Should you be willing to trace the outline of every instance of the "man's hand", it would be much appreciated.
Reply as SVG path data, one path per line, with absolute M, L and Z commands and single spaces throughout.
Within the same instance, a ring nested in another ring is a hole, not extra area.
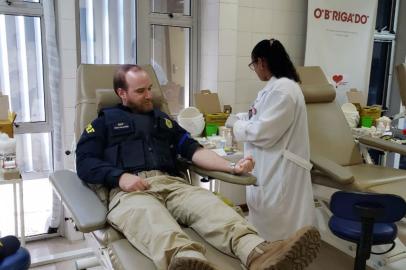
M 255 165 L 255 161 L 254 161 L 252 156 L 250 155 L 238 161 L 234 169 L 234 173 L 239 175 L 240 174 L 247 173 L 252 171 Z
M 129 173 L 126 173 L 122 174 L 119 180 L 119 186 L 123 191 L 128 192 L 137 191 L 141 191 L 146 190 L 150 188 L 150 184 L 144 179 L 138 176 Z

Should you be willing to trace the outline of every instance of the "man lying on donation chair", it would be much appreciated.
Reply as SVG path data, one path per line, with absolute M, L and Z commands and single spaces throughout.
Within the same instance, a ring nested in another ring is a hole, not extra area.
M 250 269 L 303 269 L 316 257 L 320 243 L 319 231 L 312 227 L 302 228 L 287 240 L 275 242 L 266 242 L 258 236 L 254 227 L 209 191 L 189 184 L 177 175 L 175 164 L 178 155 L 205 169 L 242 174 L 251 171 L 255 165 L 251 157 L 247 157 L 236 164 L 231 164 L 213 152 L 203 148 L 183 129 L 165 113 L 153 108 L 150 77 L 141 67 L 134 65 L 123 65 L 118 68 L 114 77 L 114 90 L 123 103 L 113 107 L 104 109 L 99 113 L 99 117 L 87 126 L 78 143 L 76 153 L 77 173 L 83 181 L 93 184 L 102 184 L 110 188 L 108 222 L 115 228 L 123 233 L 131 244 L 152 260 L 158 269 L 216 269 L 204 256 L 205 251 L 202 245 L 189 239 L 181 229 L 177 222 L 191 227 L 213 246 L 225 253 L 237 257 Z

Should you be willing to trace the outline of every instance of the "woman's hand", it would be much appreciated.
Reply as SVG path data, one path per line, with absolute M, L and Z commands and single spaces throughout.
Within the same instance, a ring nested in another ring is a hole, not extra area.
M 225 126 L 228 128 L 233 128 L 234 125 L 237 120 L 239 120 L 239 118 L 234 114 L 230 114 L 226 121 Z

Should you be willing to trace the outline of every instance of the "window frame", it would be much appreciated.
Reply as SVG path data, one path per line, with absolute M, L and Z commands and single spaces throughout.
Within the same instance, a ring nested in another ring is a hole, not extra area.
M 39 3 L 33 2 L 13 1 L 9 4 L 4 0 L 0 0 L 0 14 L 16 16 L 22 16 L 39 17 L 41 27 L 40 31 L 41 31 L 42 62 L 43 70 L 43 81 L 44 101 L 45 121 L 33 122 L 21 122 L 15 123 L 14 132 L 16 134 L 43 133 L 50 132 L 52 137 L 52 130 L 51 126 L 52 120 L 52 115 L 50 105 L 50 95 L 48 75 L 49 73 L 49 69 L 47 57 L 47 49 L 45 27 L 43 4 L 40 1 Z
M 151 48 L 152 44 L 150 43 L 152 32 L 151 34 L 152 25 L 157 25 L 190 28 L 190 34 L 190 67 L 189 96 L 184 106 L 187 107 L 191 105 L 193 101 L 193 94 L 199 84 L 198 77 L 198 57 L 199 53 L 198 40 L 199 31 L 198 18 L 198 9 L 199 1 L 194 0 L 190 0 L 191 15 L 185 15 L 178 13 L 171 13 L 172 17 L 164 13 L 152 13 L 150 9 L 150 1 L 137 1 L 137 64 L 150 64 L 151 54 Z
M 387 74 L 385 74 L 386 78 L 386 88 L 382 90 L 383 92 L 383 106 L 389 109 L 390 102 L 390 98 L 392 90 L 392 82 L 394 66 L 394 62 L 396 42 L 396 37 L 398 20 L 399 8 L 399 0 L 395 0 L 395 6 L 392 11 L 391 16 L 393 14 L 394 18 L 393 19 L 393 31 L 390 29 L 379 32 L 375 28 L 374 35 L 374 42 L 387 42 L 391 43 L 391 50 L 389 58 L 389 63 L 387 63 L 388 69 Z
M 151 48 L 152 44 L 150 43 L 152 32 L 151 34 L 152 25 L 158 25 L 190 28 L 190 74 L 188 98 L 186 103 L 184 104 L 186 108 L 192 104 L 194 95 L 193 94 L 198 88 L 199 82 L 198 71 L 199 67 L 198 63 L 199 59 L 199 46 L 198 48 L 199 25 L 198 16 L 199 0 L 190 0 L 190 15 L 186 15 L 178 13 L 164 14 L 166 13 L 153 13 L 150 9 L 150 0 L 134 0 L 136 3 L 136 63 L 140 65 L 151 64 Z M 76 43 L 78 49 L 81 48 L 80 40 L 80 24 L 76 23 Z M 75 17 L 78 23 L 80 20 L 80 9 L 79 0 L 75 0 Z M 79 49 L 77 53 L 77 66 L 79 66 L 81 62 L 81 51 Z
M 93 47 L 90 51 L 94 54 L 95 48 L 101 50 L 104 45 L 108 44 L 109 48 L 108 56 L 103 49 L 103 59 L 102 63 L 99 61 L 95 61 L 96 59 L 94 56 L 90 57 L 86 55 L 87 60 L 82 59 L 82 44 L 81 27 L 84 25 L 89 26 L 86 22 L 82 22 L 81 13 L 81 9 L 80 0 L 75 0 L 75 6 L 76 34 L 76 48 L 79 48 L 76 53 L 77 65 L 78 68 L 81 63 L 92 64 L 99 64 L 111 63 L 110 58 L 106 58 L 111 54 L 112 54 L 109 41 L 108 41 L 103 38 L 103 45 L 98 42 L 93 42 Z M 108 29 L 108 31 L 112 31 L 109 25 L 105 29 L 105 25 L 97 25 L 93 24 L 91 29 L 86 29 L 92 31 L 93 37 L 86 36 L 87 41 L 86 42 L 89 47 L 90 40 L 94 40 L 101 37 L 100 34 Z M 109 1 L 110 0 L 83 0 L 87 2 L 86 7 L 88 7 L 90 3 L 92 3 L 93 11 L 88 13 L 93 15 L 91 19 L 94 23 L 94 18 L 99 18 L 98 15 L 94 16 L 95 13 L 98 14 L 94 9 L 96 6 L 94 2 L 98 1 L 103 7 L 108 9 Z M 126 37 L 128 36 L 121 36 L 115 39 L 121 45 L 125 46 L 127 40 Z M 138 8 L 136 4 L 138 0 L 132 0 L 131 8 L 134 8 L 135 14 Z M 114 0 L 118 6 L 124 4 L 122 0 Z M 124 62 L 126 63 L 121 54 L 118 58 L 118 62 Z M 136 41 L 137 35 L 137 31 L 135 27 L 130 30 L 134 30 L 134 36 Z M 137 49 L 136 49 L 134 56 L 135 62 L 137 62 Z M 131 17 L 131 24 L 135 18 Z M 107 23 L 111 22 L 108 17 L 107 21 Z M 125 9 L 125 12 L 128 12 L 128 9 Z M 120 38 L 124 38 L 121 42 Z M 134 64 L 134 61 L 129 62 Z M 99 9 L 100 5 L 97 6 Z
M 29 145 L 32 141 L 32 136 L 43 133 L 50 137 L 48 150 L 49 148 L 50 171 L 33 171 L 25 172 L 21 171 L 21 174 L 24 181 L 48 178 L 49 174 L 54 170 L 54 155 L 53 146 L 54 134 L 52 126 L 52 120 L 53 118 L 51 106 L 50 88 L 49 81 L 49 67 L 47 51 L 48 52 L 46 37 L 46 28 L 44 14 L 44 6 L 41 0 L 38 2 L 27 2 L 20 0 L 10 0 L 7 4 L 6 0 L 0 0 L 0 14 L 4 15 L 32 17 L 38 17 L 40 21 L 41 45 L 42 75 L 44 110 L 45 117 L 44 121 L 30 122 L 17 122 L 14 126 L 14 134 L 24 136 L 23 140 Z M 28 237 L 26 229 L 25 234 L 26 242 L 34 240 L 43 239 L 60 235 L 59 231 L 55 234 L 48 234 L 44 231 L 45 234 L 29 235 Z M 24 149 L 24 152 L 33 150 L 29 147 Z M 28 218 L 25 220 L 25 226 L 30 223 Z M 33 158 L 37 153 L 32 153 Z

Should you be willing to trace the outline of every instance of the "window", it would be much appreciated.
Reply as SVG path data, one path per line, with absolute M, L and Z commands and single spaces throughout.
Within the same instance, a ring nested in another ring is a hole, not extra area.
M 31 165 L 37 157 L 36 147 L 32 143 L 37 137 L 36 133 L 45 131 L 49 136 L 42 137 L 42 145 L 52 146 L 49 108 L 46 106 L 49 95 L 45 79 L 46 66 L 43 48 L 44 39 L 42 14 L 42 6 L 38 1 L 16 2 L 9 5 L 4 1 L 0 0 L 0 84 L 1 94 L 9 96 L 9 109 L 17 114 L 15 132 L 20 153 L 17 157 L 20 170 L 23 174 L 42 173 L 45 177 L 52 169 L 52 151 L 48 151 L 44 157 L 44 162 L 36 163 L 35 167 Z
M 79 0 L 80 16 L 81 63 L 94 64 L 136 64 L 136 0 Z
M 197 37 L 196 0 L 153 0 L 147 1 L 125 0 L 79 0 L 81 54 L 81 63 L 114 64 L 151 64 L 154 68 L 162 88 L 164 96 L 168 101 L 170 112 L 174 116 L 182 109 L 190 104 L 190 92 L 197 83 Z
M 156 72 L 160 67 L 165 76 L 161 76 L 160 82 L 164 96 L 168 102 L 170 113 L 174 115 L 178 114 L 181 109 L 188 107 L 191 101 L 191 89 L 195 89 L 197 84 L 197 8 L 196 6 L 198 1 L 186 0 L 150 0 L 149 13 L 143 20 L 149 21 L 148 25 L 151 32 L 150 42 L 151 52 L 149 59 L 143 60 L 154 66 Z
M 177 13 L 188 16 L 191 16 L 190 1 L 178 0 L 151 0 L 151 11 L 154 13 L 159 13 L 170 14 Z
M 1 51 L 0 58 L 2 69 L 0 80 L 1 89 L 3 89 L 3 94 L 10 96 L 11 110 L 17 113 L 16 121 L 20 123 L 23 122 L 36 122 L 45 121 L 44 91 L 43 82 L 42 52 L 40 18 L 36 17 L 7 15 L 2 14 L 0 17 L 0 24 L 1 32 L 6 34 L 0 36 Z
M 390 76 L 389 76 L 392 52 L 392 43 L 391 41 L 376 39 L 374 43 L 371 68 L 370 83 L 368 97 L 368 105 L 380 104 L 385 107 L 387 98 L 388 86 Z
M 189 66 L 190 58 L 190 28 L 159 25 L 152 25 L 152 36 L 151 40 L 152 46 L 152 52 L 151 61 L 158 78 L 160 84 L 163 90 L 164 95 L 168 103 L 169 109 L 172 114 L 176 114 L 188 104 L 189 98 L 189 70 L 186 68 Z
M 396 0 L 379 0 L 378 5 L 377 15 L 376 22 L 376 29 L 377 33 L 388 32 L 393 34 L 395 30 L 395 23 L 396 3 L 397 5 Z
M 374 43 L 369 87 L 368 100 L 368 105 L 380 104 L 385 110 L 389 105 L 389 99 L 391 84 L 393 65 L 393 57 L 395 45 L 396 31 L 396 16 L 398 8 L 397 0 L 378 0 L 378 6 L 374 39 Z
M 46 206 L 37 204 L 38 200 L 38 190 L 30 187 L 39 187 L 44 183 L 49 186 L 47 175 L 53 171 L 51 119 L 49 105 L 49 92 L 47 80 L 47 63 L 44 43 L 45 39 L 43 13 L 43 6 L 39 0 L 11 1 L 0 0 L 0 88 L 1 94 L 9 96 L 9 109 L 17 114 L 14 136 L 16 140 L 17 164 L 24 180 L 34 180 L 24 183 L 25 204 L 31 212 L 25 212 L 26 218 L 34 213 L 38 217 L 43 215 L 43 218 L 32 219 L 26 220 L 25 229 L 27 235 L 43 233 L 46 228 L 45 223 L 50 211 L 52 194 L 50 188 L 48 193 L 41 191 L 43 195 L 41 199 L 46 202 Z M 3 234 L 14 233 L 13 227 L 9 228 L 8 223 L 1 223 L 0 228 Z M 0 212 L 8 213 L 12 208 L 8 205 L 2 205 L 8 209 L 0 209 Z M 9 187 L 1 186 L 0 194 L 6 194 Z M 13 212 L 10 218 L 3 218 L 7 220 L 13 220 Z

